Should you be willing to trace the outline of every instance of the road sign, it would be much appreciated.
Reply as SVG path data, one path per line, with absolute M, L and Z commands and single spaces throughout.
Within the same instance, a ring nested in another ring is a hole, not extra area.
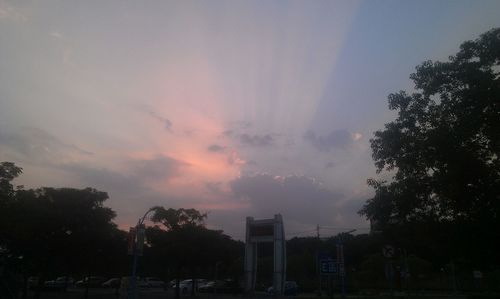
M 475 279 L 479 279 L 483 278 L 483 276 L 482 272 L 478 270 L 474 270 L 473 272 L 473 276 Z
M 382 252 L 383 253 L 384 257 L 388 258 L 392 258 L 393 257 L 395 252 L 394 247 L 391 246 L 391 245 L 387 245 L 383 247 Z
M 336 274 L 337 272 L 337 263 L 332 259 L 323 259 L 319 261 L 320 265 L 320 270 L 321 274 Z

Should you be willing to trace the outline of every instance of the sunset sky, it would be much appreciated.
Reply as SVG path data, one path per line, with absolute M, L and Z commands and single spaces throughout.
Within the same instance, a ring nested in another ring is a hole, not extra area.
M 0 1 L 0 161 L 13 161 L 25 170 L 16 183 L 32 188 L 43 186 L 80 188 L 90 186 L 109 193 L 110 199 L 105 203 L 117 212 L 116 222 L 123 228 L 133 225 L 148 208 L 155 206 L 195 208 L 208 213 L 207 227 L 222 230 L 240 240 L 244 235 L 245 217 L 270 218 L 278 212 L 283 215 L 287 237 L 311 234 L 316 225 L 333 227 L 329 235 L 349 227 L 365 233 L 369 224 L 356 213 L 373 192 L 366 184 L 367 178 L 376 176 L 368 140 L 395 115 L 387 109 L 387 94 L 404 89 L 411 91 L 409 75 L 424 60 L 445 60 L 457 51 L 462 42 L 500 25 L 500 1 L 193 1 Z

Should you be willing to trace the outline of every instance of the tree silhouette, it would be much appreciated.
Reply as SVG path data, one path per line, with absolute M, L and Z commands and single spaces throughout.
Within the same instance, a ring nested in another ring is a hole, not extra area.
M 389 108 L 398 112 L 398 118 L 385 125 L 385 130 L 377 131 L 371 142 L 373 156 L 378 172 L 386 171 L 393 175 L 391 181 L 369 179 L 367 183 L 375 189 L 375 196 L 368 200 L 360 212 L 383 228 L 393 225 L 424 222 L 431 223 L 448 231 L 453 231 L 452 227 L 461 227 L 463 235 L 475 236 L 473 243 L 499 238 L 500 197 L 500 59 L 500 27 L 484 33 L 477 40 L 464 42 L 460 47 L 460 51 L 445 62 L 427 61 L 418 66 L 415 73 L 410 76 L 415 84 L 415 93 L 409 94 L 403 91 L 389 95 Z M 454 241 L 465 241 L 464 236 L 459 236 Z M 469 246 L 462 244 L 462 248 Z
M 176 209 L 170 208 L 166 209 L 163 207 L 158 206 L 151 208 L 154 212 L 151 220 L 156 223 L 160 223 L 168 230 L 177 230 L 185 227 L 194 226 L 203 226 L 204 219 L 208 216 L 194 209 L 182 209 L 184 208 Z
M 107 193 L 90 188 L 83 189 L 61 188 L 44 188 L 25 190 L 21 188 L 15 189 L 10 182 L 21 173 L 21 169 L 12 163 L 1 163 L 0 168 L 0 180 L 2 187 L 1 191 L 2 195 L 0 214 L 0 245 L 11 257 L 13 269 L 25 275 L 39 275 L 41 284 L 46 277 L 64 274 L 86 274 L 93 271 L 101 273 L 107 273 L 109 268 L 120 269 L 120 264 L 124 264 L 125 254 L 126 235 L 118 229 L 112 221 L 116 213 L 103 205 L 108 197 Z
M 213 268 L 218 262 L 222 262 L 228 268 L 241 256 L 243 247 L 241 243 L 233 240 L 221 231 L 208 229 L 204 225 L 204 221 L 207 215 L 194 209 L 175 209 L 171 208 L 155 207 L 151 220 L 156 223 L 159 223 L 164 227 L 156 226 L 147 229 L 147 237 L 148 241 L 151 245 L 150 249 L 156 260 L 160 260 L 166 263 L 170 267 L 174 269 L 176 279 L 180 278 L 183 270 L 189 272 L 189 277 L 194 278 L 202 269 Z M 179 296 L 179 288 L 177 287 L 176 296 Z

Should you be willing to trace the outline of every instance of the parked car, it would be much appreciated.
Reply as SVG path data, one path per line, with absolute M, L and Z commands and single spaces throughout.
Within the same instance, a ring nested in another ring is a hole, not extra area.
M 231 279 L 227 279 L 225 280 L 220 280 L 207 282 L 205 285 L 198 287 L 198 291 L 202 293 L 220 293 L 233 294 L 240 293 L 243 291 L 243 287 L 242 289 L 237 282 Z
M 58 277 L 54 280 L 45 281 L 44 285 L 44 289 L 57 290 L 65 290 L 69 287 L 73 286 L 75 280 L 71 277 L 62 276 L 64 277 Z
M 35 276 L 31 276 L 30 278 L 29 276 L 27 283 L 28 281 L 28 288 L 31 290 L 36 289 L 34 288 L 38 287 L 39 277 Z
M 103 277 L 97 276 L 89 276 L 91 277 L 86 277 L 83 279 L 79 281 L 77 281 L 75 285 L 78 287 L 87 287 L 87 285 L 92 288 L 101 287 L 104 282 L 106 282 L 107 279 Z
M 166 288 L 166 286 L 165 282 L 155 277 L 146 277 L 142 279 L 141 279 L 139 283 L 139 287 L 148 288 Z
M 179 285 L 180 293 L 183 294 L 187 294 L 191 293 L 192 287 L 192 279 L 186 279 L 188 280 L 184 280 L 180 281 Z M 173 288 L 176 289 L 177 287 L 177 285 L 174 285 Z
M 217 288 L 221 288 L 224 286 L 224 282 L 220 280 L 216 280 L 218 281 L 209 281 L 202 286 L 201 285 L 198 289 L 199 292 L 204 293 L 213 293 Z
M 294 296 L 296 295 L 298 290 L 298 286 L 296 282 L 294 281 L 286 281 L 284 285 L 284 295 L 287 296 Z M 268 288 L 267 292 L 271 294 L 274 294 L 274 290 L 273 286 L 272 286 Z
M 181 294 L 190 294 L 192 291 L 193 286 L 192 288 L 193 279 L 188 279 L 180 281 L 179 286 Z M 197 291 L 201 286 L 205 285 L 208 281 L 207 279 L 195 279 L 195 290 Z M 173 283 L 172 289 L 176 289 L 176 285 L 175 280 L 170 282 L 170 283 L 174 282 Z
M 132 284 L 133 281 L 131 276 L 125 276 L 120 279 L 120 289 L 125 290 L 125 291 L 129 289 L 129 288 Z M 139 277 L 136 277 L 136 286 L 140 286 L 141 281 Z
M 173 279 L 175 280 L 170 280 L 172 281 L 168 282 L 168 287 L 171 288 L 175 287 L 176 283 L 176 279 Z
M 121 283 L 121 278 L 112 278 L 102 283 L 102 285 L 101 286 L 105 288 L 119 288 Z

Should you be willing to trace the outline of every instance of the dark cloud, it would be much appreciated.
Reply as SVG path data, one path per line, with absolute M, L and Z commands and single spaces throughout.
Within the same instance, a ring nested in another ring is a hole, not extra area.
M 189 164 L 185 162 L 166 156 L 158 156 L 152 159 L 142 160 L 137 160 L 130 162 L 131 169 L 137 177 L 140 177 L 146 179 L 160 180 L 167 179 L 174 177 L 178 175 L 181 167 L 188 166 Z
M 140 176 L 136 173 L 117 171 L 105 168 L 91 167 L 79 164 L 65 164 L 58 167 L 60 169 L 66 171 L 70 175 L 77 176 L 79 184 L 72 187 L 90 187 L 107 192 L 110 197 L 106 204 L 117 211 L 122 222 L 132 224 L 149 208 L 154 206 L 163 205 L 170 207 L 192 207 L 192 203 L 196 203 L 196 199 L 190 198 L 177 198 L 165 193 L 155 190 L 148 185 L 147 178 Z
M 247 121 L 234 121 L 229 123 L 230 126 L 236 128 L 236 129 L 245 130 L 250 129 L 252 127 L 252 123 Z
M 34 163 L 51 163 L 60 161 L 72 154 L 87 155 L 92 155 L 94 154 L 75 145 L 64 142 L 58 138 L 39 128 L 24 127 L 13 129 L 0 129 L 0 149 L 3 148 L 4 154 L 16 160 L 33 162 Z
M 95 168 L 73 163 L 74 164 L 67 164 L 59 165 L 58 168 L 66 171 L 78 177 L 80 182 L 85 186 L 92 187 L 104 191 L 116 194 L 138 194 L 145 191 L 145 187 L 141 179 L 133 175 L 128 175 L 105 168 Z
M 221 146 L 217 144 L 214 144 L 210 145 L 207 149 L 208 151 L 213 152 L 224 152 L 226 148 L 225 146 Z
M 166 156 L 158 156 L 152 159 L 142 160 L 134 160 L 125 162 L 129 169 L 127 172 L 119 172 L 105 168 L 93 167 L 86 166 L 74 163 L 57 165 L 57 168 L 67 171 L 75 175 L 86 185 L 102 189 L 104 191 L 112 190 L 117 191 L 122 194 L 126 194 L 133 190 L 136 192 L 147 190 L 146 182 L 152 180 L 169 179 L 179 175 L 180 169 L 189 164 Z
M 228 137 L 232 137 L 232 136 L 234 133 L 234 131 L 232 130 L 226 130 L 222 132 L 223 135 Z
M 239 135 L 239 139 L 242 144 L 244 145 L 256 147 L 260 147 L 269 146 L 273 144 L 274 142 L 274 138 L 269 134 L 260 135 L 258 134 L 253 135 L 247 134 L 243 134 Z
M 184 130 L 183 132 L 185 136 L 190 136 L 190 137 L 195 135 L 197 132 L 197 130 L 193 129 L 186 129 L 188 130 Z
M 110 207 L 119 210 L 120 218 L 133 223 L 140 212 L 141 214 L 149 207 L 167 204 L 172 207 L 176 200 L 172 198 L 167 194 L 155 190 L 149 186 L 150 180 L 167 179 L 179 175 L 179 168 L 188 164 L 165 156 L 159 156 L 154 159 L 146 160 L 136 160 L 125 162 L 128 170 L 124 171 L 116 171 L 111 169 L 99 167 L 92 167 L 76 163 L 68 164 L 63 164 L 56 166 L 58 169 L 66 171 L 68 174 L 77 178 L 79 183 L 77 187 L 92 187 L 107 192 L 110 197 L 109 201 Z
M 172 123 L 168 118 L 167 120 L 165 117 L 164 122 L 165 129 L 170 130 L 171 130 L 172 124 Z
M 236 137 L 245 132 L 252 127 L 252 123 L 247 121 L 231 121 L 227 123 L 226 124 L 227 129 L 223 131 L 222 130 L 222 135 L 226 136 L 227 137 Z
M 246 162 L 246 165 L 253 166 L 255 166 L 259 164 L 254 160 L 250 160 Z
M 305 225 L 313 225 L 316 223 L 331 223 L 335 210 L 335 204 L 344 197 L 341 193 L 328 190 L 321 185 L 318 181 L 310 177 L 293 175 L 284 177 L 278 177 L 267 174 L 257 174 L 257 175 L 241 177 L 230 182 L 230 187 L 234 196 L 248 201 L 251 207 L 249 212 L 258 217 L 280 213 L 291 221 Z
M 335 167 L 335 163 L 333 162 L 328 162 L 327 164 L 326 162 L 325 168 L 331 168 Z
M 322 152 L 329 152 L 335 148 L 340 149 L 344 149 L 351 145 L 353 142 L 350 132 L 346 130 L 335 130 L 326 135 L 319 135 L 312 131 L 307 131 L 303 138 L 310 143 L 314 147 L 318 150 Z
M 209 192 L 219 195 L 224 194 L 222 187 L 223 183 L 221 182 L 207 182 L 206 181 L 205 186 Z
M 153 118 L 159 121 L 163 124 L 164 128 L 170 132 L 172 132 L 172 127 L 173 125 L 171 121 L 167 118 L 161 115 L 154 110 L 152 109 L 154 108 L 144 105 L 143 104 L 142 108 L 145 112 Z

